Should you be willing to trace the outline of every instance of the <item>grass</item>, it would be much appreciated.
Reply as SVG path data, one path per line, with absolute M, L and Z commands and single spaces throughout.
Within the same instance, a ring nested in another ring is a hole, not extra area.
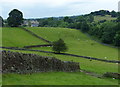
M 116 20 L 116 17 L 111 17 L 111 15 L 106 15 L 104 16 L 94 16 L 94 21 L 97 22 L 103 20 L 111 21 L 112 20 Z
M 88 37 L 82 33 L 77 30 L 70 29 L 64 28 L 56 28 L 58 29 L 54 28 L 26 28 L 32 31 L 38 35 L 39 35 L 51 41 L 58 40 L 56 39 L 63 38 L 66 43 L 68 47 L 69 48 L 68 53 L 78 54 L 79 55 L 90 56 L 99 58 L 103 58 L 107 57 L 107 59 L 115 60 L 119 60 L 117 59 L 118 57 L 118 50 L 115 48 L 108 47 L 98 43 L 92 40 Z M 116 64 L 106 63 L 93 60 L 94 61 L 88 61 L 90 60 L 76 57 L 65 56 L 52 54 L 50 54 L 42 53 L 38 52 L 31 52 L 34 53 L 45 56 L 52 56 L 60 59 L 64 61 L 71 61 L 71 60 L 76 62 L 80 62 L 80 64 L 81 68 L 86 69 L 90 71 L 96 72 L 99 73 L 104 73 L 109 71 L 114 72 L 118 72 L 118 65 Z M 40 48 L 31 48 L 33 49 L 42 50 L 46 50 L 51 51 L 51 47 L 42 47 Z M 30 51 L 26 51 L 27 53 L 31 53 Z M 94 45 L 91 45 L 91 43 L 94 43 Z M 21 44 L 22 44 L 24 45 L 25 44 L 21 42 Z M 21 40 L 20 38 L 19 40 Z M 15 42 L 17 42 L 16 40 Z M 18 45 L 19 47 L 19 44 Z
M 2 84 L 2 74 L 0 72 L 0 87 Z
M 118 81 L 116 80 L 106 79 L 102 79 L 90 76 L 80 72 L 70 72 L 72 73 L 64 72 L 46 72 L 44 73 L 25 74 L 21 74 L 23 75 L 15 74 L 3 74 L 3 85 L 118 85 Z
M 104 45 L 100 44 L 95 41 L 92 40 L 87 36 L 79 31 L 74 29 L 62 28 L 41 28 L 35 27 L 37 28 L 26 28 L 37 34 L 38 35 L 42 36 L 42 37 L 51 41 L 54 41 L 60 39 L 58 38 L 62 38 L 64 40 L 68 47 L 69 48 L 67 52 L 68 53 L 76 54 L 84 56 L 89 56 L 99 58 L 105 59 L 106 56 L 108 60 L 118 60 L 118 49 L 116 48 L 108 47 Z M 31 48 L 34 49 L 39 49 L 46 50 L 50 51 L 51 49 L 50 47 L 46 48 L 45 47 L 43 48 Z
M 68 53 L 76 54 L 84 56 L 89 56 L 94 57 L 101 58 L 105 59 L 105 57 L 110 60 L 118 60 L 118 49 L 102 45 L 92 40 L 84 34 L 79 31 L 74 29 L 62 28 L 53 28 L 43 27 L 45 28 L 37 27 L 26 28 L 48 40 L 53 41 L 57 40 L 60 38 L 62 38 L 65 42 L 67 45 L 69 49 L 67 52 Z M 81 72 L 68 73 L 66 72 L 47 72 L 45 73 L 35 73 L 30 75 L 28 74 L 24 75 L 14 74 L 3 74 L 3 82 L 1 82 L 5 85 L 116 85 L 118 84 L 118 80 L 110 79 L 106 78 L 102 79 L 90 76 L 85 74 Z M 35 52 L 27 51 L 23 51 L 11 50 L 9 51 L 19 52 L 36 54 L 44 56 L 48 56 L 55 57 L 61 60 L 66 61 L 70 61 L 79 62 L 80 64 L 81 69 L 82 69 L 100 74 L 102 74 L 106 72 L 118 72 L 118 64 L 109 63 L 97 61 L 93 60 L 93 61 L 86 59 L 75 57 L 66 56 L 47 53 Z M 3 46 L 12 47 L 22 47 L 28 45 L 33 45 L 44 44 L 46 43 L 42 41 L 33 36 L 28 33 L 24 31 L 19 28 L 7 28 L 7 27 L 2 29 L 2 40 Z M 41 48 L 31 48 L 41 50 L 51 51 L 51 47 L 43 47 Z M 6 49 L 0 49 L 3 50 L 8 50 Z
M 12 28 L 8 27 L 10 28 L 7 27 L 5 28 L 3 28 L 2 31 L 2 44 L 3 46 L 12 47 L 21 47 L 29 45 L 33 45 L 44 44 L 46 43 L 33 36 L 27 32 L 22 30 L 23 29 L 17 28 Z
M 92 40 L 84 34 L 79 31 L 74 29 L 62 28 L 26 28 L 32 31 L 38 35 L 41 36 L 46 39 L 51 41 L 55 41 L 59 39 L 60 38 L 64 39 L 64 40 L 68 47 L 69 48 L 67 53 L 77 54 L 80 55 L 85 56 L 89 56 L 99 58 L 103 58 L 103 60 L 106 56 L 108 60 L 118 60 L 118 49 L 105 46 L 96 42 Z M 3 46 L 14 47 L 21 47 L 29 45 L 35 45 L 42 44 L 46 44 L 46 42 L 44 42 L 31 35 L 27 32 L 26 32 L 19 28 L 3 28 L 2 31 L 2 44 Z M 51 47 L 45 47 L 41 48 L 31 48 L 33 49 L 46 50 L 51 51 Z

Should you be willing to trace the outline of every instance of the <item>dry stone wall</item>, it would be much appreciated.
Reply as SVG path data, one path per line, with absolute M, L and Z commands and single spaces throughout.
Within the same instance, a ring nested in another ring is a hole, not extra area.
M 80 68 L 79 63 L 66 61 L 62 61 L 58 59 L 51 57 L 40 56 L 35 54 L 28 54 L 16 52 L 4 51 L 0 52 L 2 53 L 2 72 L 5 73 L 28 73 L 41 72 L 56 71 L 72 72 L 75 72 L 80 70 Z
M 43 45 L 34 45 L 28 46 L 24 46 L 24 48 L 28 48 L 39 47 L 52 47 L 52 44 L 45 44 Z

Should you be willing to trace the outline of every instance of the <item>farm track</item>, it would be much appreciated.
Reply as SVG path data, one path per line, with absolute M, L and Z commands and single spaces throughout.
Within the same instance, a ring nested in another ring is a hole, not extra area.
M 29 51 L 34 51 L 38 52 L 51 53 L 59 55 L 64 55 L 69 56 L 78 57 L 86 59 L 89 59 L 91 62 L 91 60 L 95 60 L 104 62 L 113 63 L 120 63 L 120 61 L 114 60 L 108 60 L 96 58 L 84 56 L 77 55 L 73 54 L 65 53 L 57 53 L 49 51 L 38 50 L 28 49 L 23 48 L 11 47 L 0 47 L 1 48 L 14 50 L 18 50 Z
M 42 37 L 41 37 L 29 30 L 25 28 L 21 27 L 20 28 L 25 31 L 39 39 L 44 41 L 50 44 L 53 43 L 51 41 L 47 40 Z

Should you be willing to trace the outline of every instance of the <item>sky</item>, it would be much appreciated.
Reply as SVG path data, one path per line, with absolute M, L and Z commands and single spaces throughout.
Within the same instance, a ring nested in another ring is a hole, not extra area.
M 5 19 L 7 18 L 10 11 L 14 9 L 18 9 L 19 10 L 23 13 L 25 19 L 26 18 L 37 18 L 52 17 L 67 16 L 80 15 L 87 14 L 94 11 L 103 10 L 107 10 L 111 11 L 113 10 L 118 11 L 118 1 L 120 0 L 0 0 L 0 15 Z

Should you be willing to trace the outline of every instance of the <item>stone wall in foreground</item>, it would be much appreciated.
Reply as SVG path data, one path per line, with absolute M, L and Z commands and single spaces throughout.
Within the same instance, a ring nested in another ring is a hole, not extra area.
M 66 61 L 62 61 L 58 59 L 51 57 L 40 56 L 35 54 L 28 54 L 16 52 L 4 51 L 1 52 L 2 56 L 2 72 L 5 73 L 28 73 L 41 72 L 56 71 L 72 72 L 75 72 L 80 70 L 80 68 L 79 63 Z

